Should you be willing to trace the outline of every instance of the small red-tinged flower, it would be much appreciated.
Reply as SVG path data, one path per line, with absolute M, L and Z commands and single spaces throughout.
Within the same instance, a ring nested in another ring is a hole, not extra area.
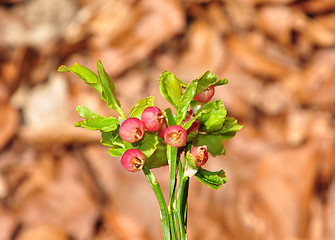
M 215 92 L 214 86 L 212 85 L 206 89 L 202 92 L 198 94 L 195 95 L 194 98 L 195 101 L 205 103 L 209 101 L 213 96 Z
M 161 110 L 158 107 L 152 106 L 148 107 L 142 112 L 141 119 L 145 126 L 148 131 L 153 132 L 159 130 L 162 126 L 164 119 L 164 117 Z
M 201 146 L 198 146 L 194 148 L 191 150 L 191 154 L 193 157 L 196 166 L 202 166 L 207 162 L 208 158 L 208 153 L 207 146 L 205 145 Z
M 166 143 L 173 147 L 181 147 L 185 145 L 187 140 L 187 133 L 185 129 L 181 126 L 177 125 L 172 125 L 165 130 L 164 135 L 164 139 Z
M 164 135 L 165 131 L 168 127 L 166 120 L 164 118 L 163 124 L 162 122 L 162 126 L 158 131 L 157 136 L 163 138 L 164 138 Z
M 189 134 L 195 132 L 199 130 L 200 124 L 198 119 L 197 118 L 187 130 L 187 134 Z M 182 124 L 185 124 L 186 123 L 195 117 L 195 113 L 194 115 L 193 110 L 189 110 L 187 114 L 185 119 L 183 120 Z
M 121 138 L 125 141 L 132 143 L 136 142 L 142 139 L 145 132 L 145 126 L 141 120 L 137 118 L 128 118 L 122 123 L 119 130 L 119 134 Z
M 133 149 L 129 149 L 123 153 L 122 157 L 121 158 L 121 163 L 122 165 L 127 171 L 134 172 L 140 171 L 143 167 L 145 163 L 145 157 L 143 153 L 139 150 L 134 148 Z

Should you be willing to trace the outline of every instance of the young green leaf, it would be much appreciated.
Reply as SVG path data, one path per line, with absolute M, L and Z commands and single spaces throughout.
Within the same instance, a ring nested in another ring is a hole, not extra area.
M 200 129 L 200 131 L 205 131 L 203 132 L 211 133 L 217 131 L 221 129 L 225 121 L 225 118 L 227 113 L 225 109 L 224 108 L 220 108 L 220 109 L 213 111 L 211 115 L 209 117 L 203 124 L 203 125 Z
M 197 118 L 195 117 L 193 118 L 185 123 L 185 124 L 182 125 L 185 130 L 188 130 L 192 125 L 195 120 L 197 120 Z
M 243 128 L 243 125 L 240 125 L 238 124 L 236 119 L 232 117 L 226 117 L 225 121 L 221 129 L 215 132 L 212 133 L 215 134 L 219 135 L 222 140 L 227 140 L 235 136 L 236 132 Z
M 68 68 L 67 67 L 63 65 L 58 68 L 58 72 L 71 72 L 75 74 L 87 84 L 95 89 L 101 94 L 102 92 L 102 87 L 99 80 L 97 75 L 94 72 L 87 68 L 83 66 L 78 63 L 75 63 L 74 65 Z
M 182 88 L 186 88 L 187 86 L 187 84 L 183 83 L 179 78 L 178 80 L 179 82 L 182 87 Z
M 109 89 L 110 91 L 111 89 L 112 94 L 116 94 L 115 93 L 116 88 L 114 83 L 110 76 L 108 74 L 105 70 L 103 65 L 102 64 L 100 60 L 98 60 L 97 63 L 97 70 L 99 79 L 103 87 L 103 91 L 104 89 L 104 87 Z
M 214 74 L 208 71 L 205 72 L 205 73 L 198 78 L 196 79 L 198 83 L 196 94 L 198 94 L 202 92 L 210 86 L 217 80 L 217 75 Z
M 232 117 L 226 117 L 226 118 L 225 122 L 223 126 L 217 133 L 217 134 L 221 134 L 229 132 L 236 132 L 242 128 L 244 126 L 238 124 L 236 119 Z
M 94 117 L 96 118 L 92 118 L 73 123 L 75 127 L 80 127 L 85 128 L 91 130 L 101 130 L 107 132 L 115 130 L 119 125 L 119 121 L 116 118 L 112 117 Z
M 100 60 L 97 63 L 97 67 L 99 79 L 102 87 L 102 91 L 101 98 L 105 101 L 106 101 L 108 106 L 118 112 L 123 119 L 127 119 L 126 118 L 124 111 L 121 109 L 119 101 L 114 97 L 115 87 L 113 82 L 109 75 L 106 72 Z
M 227 179 L 224 171 L 222 170 L 215 172 L 209 171 L 199 167 L 199 168 L 196 174 L 195 175 L 199 181 L 205 185 L 206 185 L 213 189 L 219 189 L 222 185 L 223 184 L 227 182 Z
M 217 101 L 212 101 L 205 104 L 197 111 L 196 117 L 199 119 L 200 125 L 204 124 L 211 116 L 213 113 L 218 111 L 222 113 L 220 114 L 225 114 L 226 110 L 225 111 L 224 105 L 221 100 L 215 100 Z
M 147 97 L 138 101 L 131 110 L 130 113 L 130 117 L 140 118 L 142 113 L 146 108 L 150 106 L 154 106 L 155 104 L 154 100 L 154 96 L 151 96 Z
M 193 143 L 194 146 L 201 146 L 206 145 L 207 147 L 208 152 L 214 157 L 218 155 L 224 155 L 225 153 L 225 151 L 223 143 L 219 135 L 207 134 L 198 134 L 194 140 Z
M 177 120 L 178 118 L 177 124 L 181 124 L 181 123 L 184 119 L 187 113 L 187 111 L 191 102 L 192 101 L 197 89 L 198 84 L 198 80 L 194 80 L 190 82 L 182 95 L 178 103 L 177 108 Z
M 84 106 L 78 105 L 75 109 L 79 115 L 81 117 L 85 119 L 95 118 L 98 117 L 102 117 L 102 116 L 94 112 L 88 108 Z
M 165 116 L 167 120 L 168 126 L 176 125 L 177 124 L 176 121 L 175 117 L 174 117 L 170 108 L 168 108 L 163 111 L 163 115 Z
M 224 78 L 225 79 L 221 79 L 217 81 L 213 84 L 214 87 L 227 84 L 228 83 L 228 79 Z
M 159 88 L 161 93 L 164 98 L 176 108 L 182 94 L 182 87 L 180 82 L 173 73 L 167 72 L 169 71 L 164 71 L 159 78 L 160 84 Z

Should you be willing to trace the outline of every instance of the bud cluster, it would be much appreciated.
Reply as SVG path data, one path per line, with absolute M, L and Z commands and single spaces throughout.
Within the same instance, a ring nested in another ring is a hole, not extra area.
M 168 127 L 167 122 L 162 112 L 158 107 L 150 106 L 143 111 L 140 119 L 133 117 L 126 119 L 121 125 L 119 129 L 119 134 L 122 139 L 127 142 L 132 143 L 138 142 L 144 137 L 145 131 L 153 132 L 157 132 L 157 136 L 163 138 L 168 145 L 178 148 L 186 145 L 187 137 L 188 134 L 196 132 L 199 130 L 199 121 L 197 118 L 186 131 L 181 125 L 173 125 Z M 140 150 L 133 148 L 124 152 L 121 159 L 122 166 L 127 170 L 131 172 L 135 172 L 141 170 L 145 162 L 145 156 Z M 206 146 L 199 146 L 194 148 L 191 152 L 195 162 L 196 166 L 202 166 L 208 161 L 208 152 Z M 207 102 L 214 96 L 214 86 L 212 85 L 202 92 L 194 96 L 194 100 L 202 103 Z M 193 119 L 195 115 L 191 109 L 186 116 L 182 123 L 183 124 Z

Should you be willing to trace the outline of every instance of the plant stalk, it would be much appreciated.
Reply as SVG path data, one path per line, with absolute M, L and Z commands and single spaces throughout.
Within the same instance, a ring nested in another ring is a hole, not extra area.
M 167 148 L 167 157 L 169 162 L 170 174 L 170 181 L 169 198 L 169 202 L 168 209 L 170 224 L 171 231 L 171 235 L 172 239 L 178 239 L 178 237 L 176 225 L 176 212 L 174 211 L 175 207 L 173 206 L 174 204 L 176 192 L 177 176 L 177 163 L 178 159 L 177 154 L 178 149 L 174 147 L 172 147 L 168 145 Z
M 187 187 L 186 189 L 185 187 L 188 182 L 189 177 L 182 176 L 180 179 L 180 180 L 177 193 L 176 212 L 177 216 L 177 221 L 180 239 L 182 240 L 186 240 L 187 239 L 186 232 L 186 223 L 185 221 L 186 209 L 187 203 L 186 205 L 185 199 L 187 202 L 187 197 L 184 196 L 185 192 L 188 193 L 188 191 L 184 191 L 189 188 Z
M 150 184 L 150 185 L 154 192 L 158 201 L 160 209 L 160 214 L 162 227 L 164 240 L 171 240 L 170 227 L 169 217 L 168 210 L 166 204 L 165 199 L 160 186 L 154 174 L 150 172 L 149 168 L 145 164 L 142 169 L 146 177 Z

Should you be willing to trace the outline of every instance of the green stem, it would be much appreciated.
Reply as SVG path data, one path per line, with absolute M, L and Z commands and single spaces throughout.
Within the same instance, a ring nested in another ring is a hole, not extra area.
M 188 208 L 187 203 L 188 199 L 189 183 L 189 178 L 188 178 L 185 184 L 184 193 L 182 201 L 182 205 L 181 212 L 183 213 L 184 217 L 184 222 L 185 228 L 187 231 L 187 206 Z
M 188 186 L 185 188 L 188 182 L 189 177 L 182 176 L 180 179 L 179 185 L 177 193 L 177 201 L 176 205 L 177 219 L 178 228 L 181 240 L 185 240 L 187 239 L 186 232 L 185 215 L 186 209 L 186 205 L 185 200 L 187 201 L 187 197 L 185 198 L 185 192 L 187 193 L 189 192 L 184 190 L 189 188 L 188 187 Z
M 179 184 L 177 194 L 176 210 L 177 221 L 180 238 L 181 239 L 187 239 L 187 204 L 188 199 L 189 181 L 189 177 L 184 176 L 184 172 L 183 165 L 185 169 L 187 165 L 186 158 L 185 156 L 184 160 L 184 164 L 182 164 L 179 160 L 178 164 L 179 172 Z M 193 144 L 189 143 L 186 146 L 185 151 L 185 155 L 191 149 L 192 145 Z
M 176 221 L 174 209 L 173 207 L 169 205 L 168 213 L 169 217 L 170 224 L 171 238 L 173 240 L 177 240 L 178 238 L 176 226 Z
M 178 149 L 174 147 L 172 147 L 168 145 L 167 148 L 167 157 L 169 162 L 170 174 L 170 180 L 169 199 L 168 212 L 169 216 L 171 232 L 171 235 L 172 239 L 178 239 L 177 231 L 176 226 L 176 220 L 174 208 L 175 195 L 176 191 L 177 170 L 176 168 L 178 159 L 177 154 Z
M 187 229 L 187 207 L 189 187 L 189 179 L 188 177 L 184 187 L 183 194 L 183 199 L 180 199 L 181 202 L 182 200 L 181 212 L 183 213 L 184 217 L 184 223 L 186 231 Z M 185 150 L 184 165 L 185 170 L 187 165 L 186 160 L 186 153 L 190 151 L 192 147 L 192 143 L 187 143 Z
M 150 172 L 149 168 L 145 164 L 142 169 L 146 177 L 150 184 L 150 185 L 154 192 L 158 201 L 160 209 L 160 213 L 162 228 L 163 232 L 164 240 L 170 240 L 171 238 L 170 231 L 170 227 L 168 214 L 168 210 L 166 204 L 165 199 L 159 184 L 154 174 Z

